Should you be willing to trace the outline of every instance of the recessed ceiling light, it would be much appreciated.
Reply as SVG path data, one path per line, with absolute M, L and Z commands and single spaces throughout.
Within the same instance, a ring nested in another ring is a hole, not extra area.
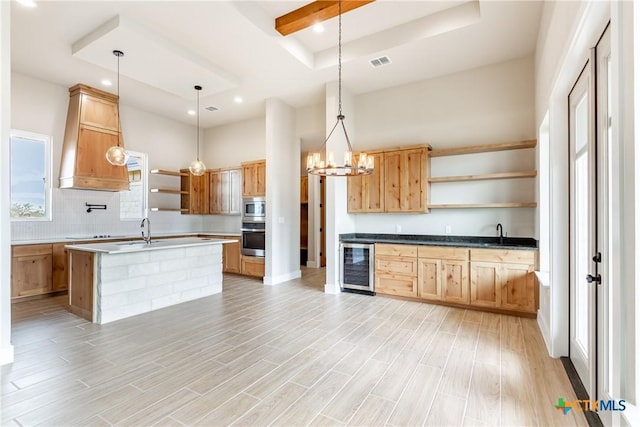
M 197 113 L 196 112 L 195 110 L 188 110 L 187 114 L 193 116 Z
M 36 2 L 33 0 L 16 0 L 18 3 L 25 7 L 33 8 L 37 6 Z
M 235 96 L 234 98 L 234 102 L 237 103 L 241 103 L 243 102 L 243 98 L 239 96 Z
M 101 82 L 102 85 L 107 86 L 112 86 L 112 82 L 111 81 L 107 79 L 103 79 Z
M 320 33 L 324 32 L 325 28 L 324 27 L 321 23 L 318 23 L 313 25 L 313 31 L 317 33 Z

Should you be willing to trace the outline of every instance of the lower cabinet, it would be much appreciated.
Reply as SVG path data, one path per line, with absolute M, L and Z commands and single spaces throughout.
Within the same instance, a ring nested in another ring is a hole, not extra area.
M 230 236 L 209 236 L 217 239 L 226 239 L 239 240 L 236 242 L 223 244 L 223 272 L 228 273 L 241 273 L 241 257 L 240 236 L 228 237 Z
M 379 293 L 402 296 L 416 297 L 418 293 L 418 285 L 417 274 L 418 270 L 417 255 L 417 247 L 409 245 L 401 245 L 375 244 L 375 291 Z
M 429 246 L 376 244 L 375 251 L 375 293 L 408 297 L 415 297 L 428 301 L 448 302 L 457 304 L 522 313 L 535 313 L 538 305 L 537 287 L 534 274 L 538 252 L 526 250 L 478 249 Z
M 260 277 L 264 277 L 265 271 L 265 258 L 261 257 L 242 256 L 241 267 L 241 274 L 251 276 Z
M 48 293 L 53 291 L 52 282 L 52 244 L 36 244 L 30 245 L 13 246 L 12 251 L 11 288 L 11 297 L 16 298 L 41 294 Z
M 61 243 L 52 245 L 52 259 L 53 263 L 52 280 L 52 291 L 63 291 L 68 289 L 68 251 L 65 247 L 66 244 Z

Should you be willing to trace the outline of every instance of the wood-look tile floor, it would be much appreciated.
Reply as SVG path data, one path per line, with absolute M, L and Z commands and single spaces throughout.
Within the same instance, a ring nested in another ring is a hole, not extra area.
M 534 320 L 385 298 L 350 294 L 330 295 L 322 293 L 324 270 L 304 269 L 302 279 L 270 287 L 254 279 L 226 274 L 223 293 L 105 325 L 94 325 L 67 312 L 64 296 L 13 304 L 13 336 L 15 363 L 2 367 L 1 425 L 245 425 L 492 425 L 586 425 L 583 415 L 571 411 L 567 416 L 553 407 L 559 396 L 572 401 L 575 397 L 560 361 L 549 358 Z

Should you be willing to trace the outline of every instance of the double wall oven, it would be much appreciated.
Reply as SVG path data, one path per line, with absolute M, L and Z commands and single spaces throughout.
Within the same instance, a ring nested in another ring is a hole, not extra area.
M 265 257 L 265 231 L 266 209 L 266 202 L 264 197 L 249 197 L 243 199 L 242 228 L 241 226 L 242 240 L 242 247 L 241 251 L 243 255 L 261 257 Z

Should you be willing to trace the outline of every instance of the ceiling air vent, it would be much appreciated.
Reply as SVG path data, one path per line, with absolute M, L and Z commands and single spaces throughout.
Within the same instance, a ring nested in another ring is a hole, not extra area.
M 204 109 L 210 111 L 210 112 L 214 112 L 219 110 L 219 108 L 214 106 L 207 106 L 209 107 L 205 107 Z
M 369 60 L 370 63 L 374 68 L 379 67 L 390 64 L 391 62 L 390 58 L 387 55 L 372 59 Z

